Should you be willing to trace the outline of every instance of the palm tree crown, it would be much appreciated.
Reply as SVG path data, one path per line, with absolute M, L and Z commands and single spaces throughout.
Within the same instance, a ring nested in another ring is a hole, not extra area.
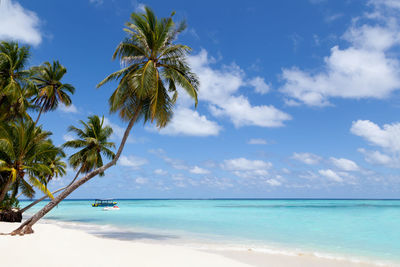
M 109 149 L 115 147 L 114 143 L 108 141 L 113 131 L 110 126 L 103 126 L 104 122 L 104 117 L 100 120 L 99 116 L 96 115 L 88 117 L 88 123 L 80 121 L 84 129 L 80 129 L 74 126 L 69 126 L 69 131 L 74 132 L 79 138 L 74 140 L 68 141 L 62 147 L 78 148 L 82 149 L 80 150 L 69 157 L 69 164 L 75 169 L 80 169 L 79 172 L 83 173 L 87 173 L 94 169 L 103 166 L 102 154 L 109 159 L 114 158 L 114 153 Z M 104 173 L 99 174 L 104 176 Z
M 48 196 L 52 197 L 46 186 L 47 183 L 44 177 L 53 173 L 48 164 L 50 159 L 63 153 L 60 148 L 54 146 L 48 137 L 52 134 L 43 130 L 39 127 L 35 127 L 34 123 L 30 120 L 20 120 L 12 123 L 0 122 L 0 172 L 8 174 L 4 182 L 0 195 L 0 202 L 4 198 L 5 194 L 10 188 L 10 184 L 12 185 L 14 198 L 20 187 L 26 196 L 33 197 L 35 191 L 32 186 L 39 189 Z
M 67 106 L 71 105 L 71 101 L 70 97 L 67 93 L 74 94 L 75 88 L 71 84 L 65 83 L 60 82 L 67 71 L 66 68 L 59 63 L 59 61 L 54 61 L 53 64 L 46 62 L 40 67 L 33 68 L 33 72 L 34 74 L 31 79 L 35 84 L 38 90 L 38 94 L 34 99 L 34 103 L 40 107 L 40 110 L 37 121 L 39 119 L 41 112 L 45 112 L 56 109 L 59 103 L 60 102 Z
M 28 100 L 34 93 L 34 88 L 29 80 L 30 75 L 30 71 L 26 70 L 25 69 L 29 55 L 29 48 L 25 46 L 20 47 L 17 42 L 0 42 L 0 119 L 5 120 L 9 120 L 18 117 L 29 117 L 25 111 L 30 108 L 30 104 Z
M 145 13 L 141 14 L 137 13 L 131 13 L 131 21 L 126 23 L 127 38 L 119 44 L 112 58 L 118 58 L 125 67 L 119 71 L 111 74 L 100 83 L 98 87 L 111 80 L 120 80 L 119 84 L 109 100 L 111 112 L 119 111 L 120 117 L 126 120 L 131 119 L 136 112 L 140 111 L 140 117 L 146 121 L 155 119 L 158 127 L 164 127 L 172 117 L 172 108 L 177 98 L 177 86 L 182 87 L 195 101 L 197 106 L 197 94 L 199 83 L 197 76 L 191 71 L 186 58 L 191 49 L 185 45 L 174 43 L 177 35 L 187 27 L 184 21 L 177 25 L 172 21 L 173 12 L 169 18 L 158 19 L 150 8 L 145 7 Z

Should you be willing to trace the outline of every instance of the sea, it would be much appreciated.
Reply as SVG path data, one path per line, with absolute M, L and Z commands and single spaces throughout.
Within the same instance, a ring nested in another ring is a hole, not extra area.
M 119 210 L 105 211 L 100 207 L 92 207 L 93 200 L 65 200 L 45 216 L 45 222 L 57 223 L 67 227 L 77 227 L 102 237 L 179 244 L 205 249 L 253 250 L 262 253 L 280 253 L 289 255 L 308 254 L 313 256 L 373 263 L 380 265 L 400 266 L 400 200 L 354 200 L 310 199 L 205 199 L 201 200 L 163 199 L 117 199 Z M 47 203 L 44 201 L 27 212 L 25 218 Z M 25 206 L 30 201 L 20 201 L 20 207 Z

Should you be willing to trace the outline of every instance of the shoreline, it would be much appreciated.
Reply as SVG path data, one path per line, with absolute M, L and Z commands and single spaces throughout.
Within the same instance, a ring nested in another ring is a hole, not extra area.
M 249 266 L 259 267 L 270 266 L 280 266 L 284 267 L 289 266 L 346 266 L 350 267 L 357 266 L 400 266 L 389 263 L 385 263 L 376 261 L 371 262 L 345 258 L 334 257 L 317 253 L 298 252 L 286 250 L 258 248 L 241 244 L 233 245 L 224 244 L 220 242 L 215 243 L 203 242 L 196 240 L 188 243 L 188 240 L 183 239 L 178 242 L 165 239 L 158 233 L 145 231 L 130 232 L 130 230 L 108 225 L 103 226 L 94 224 L 47 219 L 41 223 L 35 225 L 34 230 L 36 230 L 34 234 L 22 237 L 0 236 L 0 249 L 8 254 L 12 255 L 12 246 L 5 246 L 3 243 L 14 242 L 19 249 L 17 240 L 26 239 L 33 240 L 41 238 L 52 244 L 53 237 L 63 238 L 67 233 L 67 239 L 72 239 L 74 243 L 81 243 L 80 239 L 82 238 L 95 247 L 100 244 L 104 248 L 110 245 L 125 249 L 143 250 L 147 253 L 153 252 L 156 258 L 164 256 L 162 250 L 167 246 L 171 251 L 167 261 L 167 265 L 164 261 L 160 262 L 155 262 L 149 265 L 142 265 L 147 261 L 143 259 L 140 266 L 168 266 L 175 267 L 179 266 L 186 267 L 189 262 L 192 267 L 195 262 L 201 262 L 203 266 L 236 266 L 240 267 Z M 19 224 L 4 223 L 0 221 L 0 233 L 9 232 L 15 228 Z M 180 265 L 180 258 L 182 253 L 188 253 L 192 255 L 191 259 L 187 259 Z M 132 266 L 128 264 L 121 262 L 122 265 L 113 265 L 116 266 Z M 46 265 L 40 265 L 39 260 L 37 265 L 27 264 L 30 266 L 48 266 Z M 8 241 L 2 243 L 2 238 Z M 83 259 L 88 258 L 84 255 Z M 84 250 L 88 248 L 80 248 Z
M 301 249 L 280 244 L 266 244 L 260 241 L 254 242 L 244 239 L 214 239 L 218 236 L 205 234 L 193 233 L 181 230 L 163 230 L 151 228 L 117 226 L 110 224 L 102 225 L 94 223 L 61 220 L 57 219 L 43 219 L 43 223 L 55 224 L 63 228 L 74 229 L 81 230 L 98 237 L 105 238 L 129 241 L 138 241 L 153 244 L 157 244 L 164 243 L 223 255 L 230 257 L 237 258 L 235 253 L 242 254 L 244 259 L 252 261 L 250 257 L 254 256 L 258 258 L 273 256 L 298 257 L 309 257 L 324 261 L 324 260 L 337 262 L 340 266 L 354 266 L 350 264 L 356 264 L 356 266 L 400 266 L 400 263 L 387 260 L 350 255 L 336 254 L 316 249 Z M 241 256 L 237 259 L 241 260 Z

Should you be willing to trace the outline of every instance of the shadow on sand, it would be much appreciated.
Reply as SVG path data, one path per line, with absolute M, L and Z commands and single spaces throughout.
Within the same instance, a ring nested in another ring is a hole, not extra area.
M 178 239 L 179 237 L 180 236 L 173 235 L 155 234 L 140 232 L 136 232 L 116 231 L 109 231 L 105 232 L 91 232 L 91 234 L 101 237 L 113 239 L 123 240 L 127 241 L 148 239 L 153 240 L 161 240 Z

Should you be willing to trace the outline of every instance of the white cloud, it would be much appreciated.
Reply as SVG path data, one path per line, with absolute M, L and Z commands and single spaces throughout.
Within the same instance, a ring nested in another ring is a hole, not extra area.
M 252 106 L 247 98 L 243 96 L 231 96 L 224 102 L 217 105 L 211 105 L 210 110 L 213 115 L 217 117 L 222 116 L 226 116 L 230 118 L 233 123 L 236 127 L 249 126 L 272 127 L 279 127 L 284 126 L 283 122 L 292 118 L 287 114 L 277 109 L 271 105 Z
M 145 12 L 145 4 L 141 3 L 137 3 L 135 8 L 135 12 Z
M 342 158 L 337 158 L 331 157 L 330 159 L 333 164 L 338 168 L 341 170 L 348 171 L 356 171 L 360 170 L 359 166 L 353 161 L 348 159 Z
M 154 174 L 161 175 L 167 175 L 168 173 L 168 171 L 161 169 L 156 169 L 152 172 L 154 172 Z
M 266 183 L 270 185 L 271 186 L 279 186 L 283 184 L 279 181 L 275 179 L 269 179 L 265 181 L 267 182 Z
M 254 138 L 250 139 L 247 143 L 247 144 L 256 145 L 266 145 L 267 143 L 268 142 L 264 139 L 260 138 Z
M 340 177 L 337 173 L 330 169 L 325 169 L 327 170 L 318 170 L 319 174 L 329 179 L 330 180 L 337 182 L 342 182 L 344 181 L 342 177 Z
M 261 94 L 265 94 L 269 92 L 270 90 L 270 84 L 265 83 L 264 79 L 260 77 L 255 77 L 248 82 L 249 84 L 250 85 L 254 87 L 255 92 Z
M 319 163 L 322 159 L 321 157 L 311 153 L 298 153 L 294 152 L 292 156 L 293 159 L 297 160 L 309 165 L 314 165 Z
M 373 98 L 380 99 L 387 98 L 394 91 L 400 89 L 400 61 L 389 52 L 390 48 L 397 47 L 400 43 L 399 35 L 400 31 L 396 23 L 387 22 L 382 25 L 378 24 L 374 25 L 367 24 L 359 25 L 354 24 L 343 34 L 343 39 L 349 42 L 349 47 L 341 49 L 338 45 L 333 47 L 329 56 L 324 59 L 324 64 L 319 71 L 314 72 L 301 70 L 297 68 L 284 69 L 282 75 L 285 83 L 280 90 L 290 98 L 308 105 L 315 106 L 323 106 L 330 105 L 329 98 L 348 98 L 352 99 Z
M 223 167 L 224 169 L 229 170 L 234 170 L 232 171 L 238 170 L 240 171 L 247 170 L 268 169 L 272 167 L 272 163 L 260 160 L 250 160 L 242 157 L 242 158 L 231 159 L 229 160 L 224 160 Z
M 385 6 L 391 8 L 395 8 L 400 9 L 400 1 L 396 0 L 372 0 L 368 2 L 370 4 L 378 6 Z
M 365 159 L 368 163 L 379 165 L 383 165 L 388 167 L 399 168 L 400 166 L 400 158 L 399 158 L 395 156 L 390 156 L 379 151 L 369 151 L 362 148 L 358 149 L 358 151 L 364 155 Z
M 206 174 L 210 173 L 210 171 L 206 169 L 196 166 L 192 167 L 189 171 L 190 173 L 197 174 Z
M 266 161 L 258 160 L 251 160 L 241 157 L 243 158 L 238 158 L 234 159 L 226 160 L 220 166 L 225 170 L 229 171 L 236 175 L 236 176 L 244 178 L 265 177 L 269 174 L 268 171 L 272 166 L 272 163 Z
M 147 180 L 149 179 L 141 177 L 137 177 L 135 180 L 135 182 L 138 184 L 142 184 L 140 185 L 145 184 L 149 181 Z
M 278 127 L 283 126 L 283 122 L 291 119 L 290 115 L 281 111 L 270 105 L 251 106 L 248 98 L 243 95 L 239 94 L 239 89 L 250 84 L 245 81 L 245 73 L 237 65 L 233 64 L 229 66 L 224 66 L 220 69 L 211 68 L 211 64 L 215 63 L 215 59 L 208 57 L 206 50 L 202 49 L 200 53 L 189 57 L 189 62 L 194 72 L 198 75 L 200 80 L 199 100 L 208 102 L 211 113 L 215 116 L 226 116 L 233 122 L 236 127 L 248 126 L 273 127 Z M 266 84 L 262 78 L 257 77 L 251 81 L 253 87 L 258 87 L 258 90 L 266 91 Z
M 353 122 L 350 131 L 354 134 L 363 138 L 367 141 L 372 145 L 380 147 L 385 152 L 375 151 L 368 151 L 362 148 L 357 151 L 363 154 L 366 161 L 372 164 L 376 164 L 394 168 L 400 168 L 400 123 L 385 124 L 381 127 L 378 125 L 368 120 L 359 120 Z
M 178 106 L 174 113 L 174 116 L 170 123 L 164 128 L 159 131 L 161 134 L 172 135 L 178 135 L 201 136 L 217 136 L 222 128 L 216 122 L 208 120 L 205 115 L 201 115 L 196 111 L 186 107 Z M 154 127 L 150 129 L 155 129 Z
M 144 165 L 148 163 L 148 162 L 146 159 L 134 156 L 126 156 L 122 155 L 118 161 L 119 165 L 129 167 L 135 170 L 139 169 Z
M 39 26 L 40 22 L 38 16 L 33 12 L 29 10 L 23 8 L 19 3 L 9 0 L 0 0 L 0 39 L 7 40 L 11 40 L 20 41 L 28 44 L 37 45 L 41 43 L 42 39 L 41 34 L 39 30 Z
M 356 135 L 362 137 L 372 144 L 381 147 L 390 151 L 400 152 L 400 123 L 384 124 L 382 128 L 378 125 L 368 120 L 359 120 L 352 123 L 351 132 Z
M 61 102 L 58 106 L 58 108 L 61 112 L 68 113 L 78 113 L 78 110 L 74 104 L 72 104 L 68 106 L 67 106 L 62 103 Z

